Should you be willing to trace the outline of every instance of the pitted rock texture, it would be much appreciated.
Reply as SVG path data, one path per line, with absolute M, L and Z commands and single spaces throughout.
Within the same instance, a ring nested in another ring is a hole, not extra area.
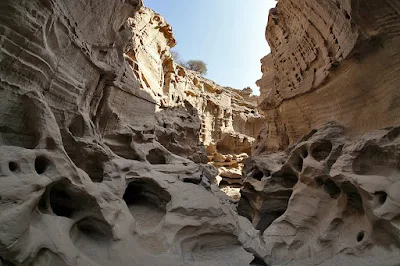
M 141 85 L 141 89 L 149 93 L 155 100 L 159 108 L 174 108 L 171 112 L 167 111 L 161 120 L 164 127 L 158 129 L 157 134 L 162 137 L 162 145 L 177 154 L 198 162 L 205 162 L 205 158 L 198 154 L 199 147 L 193 144 L 197 141 L 199 131 L 201 143 L 207 148 L 208 161 L 217 167 L 225 167 L 219 171 L 223 179 L 232 176 L 232 180 L 227 180 L 229 184 L 241 184 L 241 179 L 234 175 L 226 175 L 227 167 L 230 172 L 241 173 L 241 157 L 251 155 L 251 147 L 265 120 L 263 116 L 259 114 L 257 107 L 258 97 L 251 95 L 251 89 L 238 90 L 227 87 L 223 87 L 193 71 L 188 70 L 176 63 L 172 57 L 170 50 L 176 44 L 171 27 L 162 16 L 147 8 L 141 8 L 136 16 L 127 20 L 133 32 L 133 38 L 125 57 Z M 201 129 L 193 127 L 197 122 L 181 116 L 188 110 L 200 118 L 201 124 Z M 177 113 L 176 109 L 184 107 L 183 112 Z M 239 159 L 230 160 L 232 156 Z M 175 116 L 178 122 L 173 122 Z M 196 156 L 191 155 L 197 152 Z M 182 132 L 187 132 L 183 136 Z
M 271 48 L 271 54 L 262 59 L 263 78 L 257 82 L 261 92 L 260 106 L 268 120 L 264 127 L 256 153 L 262 153 L 263 149 L 274 151 L 288 147 L 313 128 L 318 128 L 331 121 L 335 121 L 345 126 L 350 134 L 354 135 L 366 133 L 378 128 L 382 128 L 400 123 L 400 92 L 398 88 L 399 81 L 400 37 L 400 6 L 397 0 L 326 0 L 322 1 L 310 0 L 282 0 L 277 3 L 277 7 L 271 10 L 266 31 L 266 37 Z M 266 142 L 266 148 L 261 144 Z
M 142 70 L 147 66 L 141 57 L 132 60 L 131 51 L 148 45 L 134 42 L 137 32 L 132 31 L 132 22 L 144 13 L 136 13 L 142 5 L 141 1 L 99 0 L 67 1 L 55 0 L 9 1 L 1 1 L 0 22 L 0 258 L 5 265 L 105 265 L 248 265 L 255 258 L 242 247 L 247 238 L 241 227 L 250 225 L 236 214 L 229 201 L 213 182 L 216 172 L 207 162 L 204 145 L 200 142 L 201 114 L 197 109 L 205 100 L 196 105 L 194 101 L 183 98 L 185 91 L 170 91 L 163 94 L 172 97 L 182 96 L 175 105 L 169 102 L 166 106 L 147 86 L 146 80 L 135 72 L 136 65 Z M 240 120 L 259 119 L 250 112 L 256 108 L 242 103 L 241 93 L 226 89 L 227 93 L 215 94 L 200 92 L 209 96 L 210 107 L 213 101 L 229 102 L 230 118 L 239 110 L 248 111 Z M 225 109 L 217 105 L 205 113 L 209 120 L 214 114 L 224 114 Z M 157 31 L 169 36 L 168 27 L 159 27 Z M 150 24 L 154 28 L 158 22 L 155 15 Z
M 248 160 L 244 170 L 246 177 L 238 210 L 240 214 L 248 218 L 261 233 L 259 255 L 267 264 L 278 265 L 285 264 L 306 265 L 398 265 L 400 258 L 400 236 L 399 232 L 400 198 L 400 127 L 393 127 L 375 131 L 353 140 L 344 134 L 343 126 L 331 123 L 320 129 L 312 131 L 298 142 L 283 152 L 259 155 Z

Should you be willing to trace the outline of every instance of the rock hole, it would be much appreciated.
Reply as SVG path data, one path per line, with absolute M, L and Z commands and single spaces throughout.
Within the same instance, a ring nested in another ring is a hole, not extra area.
M 375 195 L 377 198 L 379 204 L 382 205 L 386 202 L 387 198 L 387 193 L 386 193 L 382 191 L 375 193 Z
M 7 260 L 0 256 L 0 265 L 3 266 L 14 266 L 16 265 L 11 262 Z
M 328 160 L 327 165 L 329 169 L 331 169 L 333 165 L 341 155 L 343 147 L 343 145 L 342 145 L 338 147 L 331 155 Z
M 258 180 L 261 181 L 261 180 L 264 176 L 263 172 L 259 170 L 255 170 L 255 171 L 252 175 L 253 178 Z
M 250 264 L 250 266 L 268 266 L 268 264 L 267 264 L 261 259 L 257 257 L 255 257 Z
M 360 231 L 357 235 L 357 242 L 361 242 L 364 238 L 365 234 L 364 231 Z
M 305 149 L 301 151 L 301 155 L 303 159 L 307 158 L 308 156 L 308 151 Z
M 151 164 L 166 164 L 166 159 L 164 155 L 164 152 L 159 149 L 151 149 L 146 157 L 147 161 Z
M 87 217 L 80 220 L 71 227 L 70 233 L 70 237 L 76 248 L 81 252 L 94 261 L 99 260 L 103 261 L 112 260 L 110 253 L 113 236 L 111 228 L 102 218 L 92 217 Z
M 339 186 L 330 178 L 329 178 L 325 181 L 324 186 L 324 190 L 328 193 L 331 198 L 336 199 L 340 196 L 341 192 L 341 190 Z
M 39 211 L 43 213 L 49 214 L 53 214 L 59 216 L 69 218 L 71 219 L 81 212 L 87 211 L 94 212 L 98 207 L 96 201 L 84 192 L 72 187 L 72 183 L 68 180 L 63 180 L 48 187 L 39 202 L 38 207 Z
M 346 193 L 347 198 L 346 209 L 349 212 L 353 213 L 356 211 L 362 213 L 364 213 L 363 202 L 361 197 L 356 186 L 350 182 L 346 181 L 347 182 L 342 183 L 341 187 L 342 191 Z
M 161 221 L 164 216 L 166 212 L 166 205 L 170 202 L 171 198 L 170 194 L 159 185 L 158 183 L 151 179 L 140 179 L 134 181 L 130 183 L 126 189 L 123 197 L 133 217 L 136 219 L 138 226 L 147 229 L 154 227 Z
M 391 142 L 395 140 L 400 137 L 400 127 L 396 127 L 398 128 L 395 128 L 389 132 L 387 136 L 390 142 Z
M 141 161 L 143 160 L 136 150 L 135 146 L 133 145 L 132 144 L 132 135 L 128 134 L 119 134 L 117 135 L 109 135 L 105 137 L 104 136 L 105 143 L 114 153 L 121 157 L 126 159 L 133 160 Z M 139 138 L 134 138 L 139 142 L 140 142 Z
M 35 160 L 34 167 L 35 165 L 35 170 L 38 174 L 42 174 L 46 172 L 46 171 L 49 167 L 51 164 L 51 163 L 46 157 L 42 156 L 38 156 Z
M 314 147 L 311 148 L 312 151 L 311 154 L 317 161 L 322 161 L 326 159 L 330 154 L 332 150 L 332 144 L 330 141 L 324 140 L 320 142 L 318 142 L 313 144 Z
M 262 234 L 273 222 L 274 221 L 285 213 L 287 205 L 286 207 L 285 205 L 285 210 L 272 211 L 266 212 L 268 213 L 263 214 L 259 222 L 256 226 L 255 228 L 261 232 Z
M 303 168 L 303 160 L 300 156 L 296 155 L 294 155 L 291 160 L 293 162 L 291 162 L 294 169 L 295 170 L 298 172 L 301 172 Z
M 316 177 L 315 180 L 315 184 L 317 188 L 319 188 L 323 186 L 324 184 L 324 179 L 321 177 Z
M 56 186 L 52 189 L 51 189 L 49 197 L 50 197 L 50 206 L 52 210 L 55 215 L 64 217 L 71 218 L 73 214 L 75 211 L 75 207 L 71 204 L 73 200 L 68 193 L 64 190 Z
M 9 170 L 12 172 L 17 172 L 19 170 L 19 166 L 16 162 L 10 161 L 8 167 L 9 165 Z
M 46 149 L 52 150 L 56 149 L 57 145 L 54 139 L 50 137 L 47 137 L 45 141 L 46 141 Z
M 79 137 L 83 137 L 84 136 L 85 126 L 85 122 L 82 116 L 80 115 L 76 115 L 78 116 L 75 116 L 71 123 L 69 127 L 69 130 L 73 136 Z
M 105 222 L 95 218 L 85 218 L 76 223 L 76 229 L 78 229 L 79 233 L 83 234 L 87 237 L 97 241 L 107 241 L 108 239 L 112 239 L 112 232 L 110 226 L 106 223 Z
M 273 180 L 274 180 L 281 185 L 286 188 L 293 188 L 298 181 L 298 178 L 296 174 L 291 168 L 287 166 L 283 166 L 281 170 L 280 171 L 273 174 L 272 175 Z

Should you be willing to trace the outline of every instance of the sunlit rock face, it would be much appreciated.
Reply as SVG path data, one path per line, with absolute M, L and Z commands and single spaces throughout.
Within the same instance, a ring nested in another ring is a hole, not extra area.
M 246 122 L 262 118 L 251 112 L 257 108 L 238 91 L 222 88 L 174 64 L 166 66 L 168 59 L 146 64 L 145 58 L 168 57 L 166 45 L 173 45 L 169 29 L 161 17 L 144 10 L 140 11 L 141 1 L 104 0 L 60 1 L 35 0 L 29 1 L 1 1 L 0 16 L 0 227 L 0 263 L 7 265 L 114 265 L 248 265 L 253 259 L 253 255 L 243 249 L 242 242 L 246 239 L 239 226 L 239 218 L 230 203 L 213 183 L 216 173 L 214 168 L 208 164 L 202 139 L 219 140 L 228 134 L 222 128 L 235 129 L 235 115 Z M 227 117 L 227 126 L 213 125 L 216 130 L 201 135 L 202 119 L 224 122 L 225 110 L 232 110 Z M 156 30 L 142 40 L 136 27 L 143 25 Z M 232 135 L 239 138 L 256 131 L 233 131 Z M 157 87 L 153 84 L 164 84 L 164 76 L 176 81 L 177 88 L 169 80 L 164 87 Z M 193 86 L 183 87 L 178 78 L 192 82 Z M 165 36 L 154 41 L 154 47 L 149 45 L 152 36 Z M 152 49 L 158 45 L 162 48 L 155 55 Z M 225 108 L 219 107 L 218 101 L 223 102 Z M 243 145 L 243 149 L 249 149 L 250 145 Z
M 273 151 L 286 148 L 312 129 L 320 127 L 330 121 L 336 121 L 344 126 L 349 134 L 356 135 L 400 123 L 400 93 L 397 84 L 399 84 L 400 16 L 398 1 L 390 0 L 330 0 L 318 1 L 282 0 L 277 3 L 277 7 L 271 10 L 266 31 L 266 37 L 271 48 L 271 54 L 262 60 L 263 78 L 257 82 L 261 92 L 260 107 L 264 112 L 267 119 L 260 143 L 267 143 L 265 149 Z M 255 152 L 260 152 L 263 145 L 259 145 Z
M 197 162 L 209 162 L 219 168 L 219 176 L 218 180 L 222 186 L 234 186 L 239 187 L 242 183 L 241 173 L 244 159 L 250 155 L 252 144 L 266 119 L 257 110 L 258 97 L 251 95 L 251 89 L 238 90 L 227 87 L 223 87 L 193 71 L 188 70 L 174 61 L 170 50 L 176 43 L 171 27 L 162 16 L 147 8 L 141 8 L 135 17 L 129 19 L 128 21 L 133 33 L 132 42 L 125 56 L 131 67 L 134 74 L 140 81 L 141 89 L 149 93 L 155 100 L 157 110 L 165 110 L 162 115 L 156 114 L 159 122 L 163 127 L 157 129 L 156 134 L 162 145 L 174 153 Z M 206 155 L 199 153 L 200 149 L 195 145 L 200 139 Z M 196 119 L 191 119 L 183 113 L 195 114 Z M 235 198 L 239 196 L 237 188 Z
M 400 200 L 400 126 L 374 131 L 356 139 L 351 139 L 344 134 L 344 128 L 336 124 L 328 124 L 320 129 L 312 131 L 285 151 L 271 154 L 261 154 L 248 160 L 244 170 L 246 177 L 238 210 L 240 214 L 248 218 L 262 235 L 260 252 L 259 256 L 272 265 L 290 264 L 297 265 L 361 265 L 397 265 L 400 258 L 399 234 Z

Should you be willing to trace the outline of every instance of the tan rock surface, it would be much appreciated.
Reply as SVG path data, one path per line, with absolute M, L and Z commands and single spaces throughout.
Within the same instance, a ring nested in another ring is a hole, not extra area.
M 158 106 L 155 110 L 172 109 L 171 111 L 164 111 L 161 123 L 165 128 L 157 128 L 157 134 L 162 145 L 174 153 L 199 162 L 205 162 L 207 158 L 199 152 L 200 148 L 196 144 L 199 130 L 201 143 L 205 146 L 209 162 L 218 167 L 229 167 L 235 172 L 241 172 L 242 164 L 236 161 L 221 159 L 221 156 L 236 155 L 243 153 L 251 154 L 251 147 L 263 124 L 266 119 L 257 110 L 258 97 L 250 96 L 252 92 L 250 88 L 239 90 L 227 87 L 223 87 L 193 71 L 188 70 L 174 62 L 170 49 L 177 43 L 173 36 L 171 27 L 162 16 L 147 8 L 142 8 L 135 17 L 128 20 L 133 32 L 132 44 L 126 53 L 126 57 L 130 64 L 135 75 L 141 82 L 141 88 L 153 96 Z M 189 118 L 185 113 L 189 112 L 200 118 L 201 124 L 201 129 L 197 129 L 197 118 Z M 181 112 L 177 113 L 178 108 Z
M 354 135 L 366 133 L 370 131 L 400 123 L 400 91 L 397 86 L 400 82 L 399 78 L 400 34 L 400 8 L 397 0 L 354 0 L 348 1 L 282 0 L 270 12 L 266 35 L 272 53 L 262 60 L 263 78 L 257 82 L 260 88 L 262 98 L 260 107 L 268 120 L 263 129 L 257 151 L 284 149 L 298 140 L 301 136 L 314 128 L 318 128 L 330 121 L 335 121 L 345 126 L 349 134 Z

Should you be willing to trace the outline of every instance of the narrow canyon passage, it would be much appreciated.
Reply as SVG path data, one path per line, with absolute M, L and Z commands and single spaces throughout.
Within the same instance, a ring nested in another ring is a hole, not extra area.
M 0 4 L 0 265 L 54 266 L 179 265 L 199 266 L 288 265 L 399 265 L 400 257 L 400 5 L 397 0 L 279 0 L 270 12 L 265 34 L 272 52 L 261 59 L 260 96 L 253 96 L 250 88 L 237 89 L 220 85 L 175 59 L 171 50 L 176 44 L 172 29 L 163 16 L 146 7 L 142 0 L 40 0 L 22 1 L 3 0 Z

